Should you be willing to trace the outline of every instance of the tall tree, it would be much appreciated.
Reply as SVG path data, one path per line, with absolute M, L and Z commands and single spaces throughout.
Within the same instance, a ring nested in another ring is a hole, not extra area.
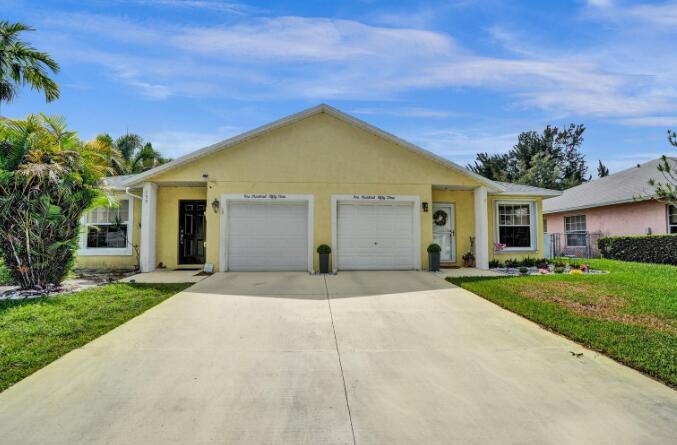
M 20 86 L 29 86 L 33 89 L 43 92 L 48 103 L 59 97 L 60 91 L 56 82 L 49 77 L 49 72 L 58 73 L 59 69 L 59 64 L 46 53 L 39 51 L 26 42 L 20 39 L 20 34 L 34 29 L 22 23 L 12 23 L 2 20 L 0 24 L 0 103 L 5 102 L 9 103 L 16 97 Z
M 479 153 L 474 164 L 467 166 L 470 170 L 494 180 L 521 183 L 535 186 L 562 190 L 579 184 L 586 181 L 587 169 L 584 157 L 580 150 L 583 141 L 584 125 L 570 124 L 567 128 L 561 129 L 549 125 L 540 133 L 533 131 L 522 132 L 518 137 L 517 142 L 507 154 L 499 154 L 489 155 L 485 153 Z
M 171 159 L 166 158 L 158 151 L 153 148 L 151 142 L 144 142 L 143 138 L 136 134 L 126 134 L 114 140 L 110 135 L 104 133 L 97 136 L 93 143 L 97 145 L 102 153 L 105 153 L 109 160 L 112 170 L 112 174 L 121 175 L 136 174 L 150 169 L 169 161 Z
M 608 176 L 610 173 L 608 168 L 603 164 L 601 160 L 597 161 L 599 162 L 597 169 L 597 173 L 600 178 Z
M 50 117 L 42 115 L 29 115 L 25 120 L 0 120 L 0 247 L 0 255 L 13 276 L 14 281 L 23 288 L 44 288 L 49 285 L 60 283 L 73 263 L 79 232 L 79 223 L 82 212 L 91 207 L 107 201 L 99 187 L 101 179 L 109 168 L 107 160 L 91 145 L 82 143 L 75 133 L 66 129 L 65 121 L 59 117 Z
M 655 198 L 661 201 L 677 206 L 677 158 L 671 158 L 663 155 L 660 160 L 657 169 L 662 174 L 662 179 L 650 179 L 649 184 L 654 188 L 655 194 Z M 668 142 L 677 148 L 677 132 L 668 130 Z

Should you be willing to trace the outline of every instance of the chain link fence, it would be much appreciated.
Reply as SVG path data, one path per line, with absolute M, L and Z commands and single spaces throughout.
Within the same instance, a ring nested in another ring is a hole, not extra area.
M 545 244 L 544 256 L 547 258 L 561 257 L 584 258 L 600 258 L 600 252 L 597 245 L 597 240 L 607 235 L 600 232 L 591 233 L 589 232 L 572 232 L 568 233 L 546 233 L 544 238 Z

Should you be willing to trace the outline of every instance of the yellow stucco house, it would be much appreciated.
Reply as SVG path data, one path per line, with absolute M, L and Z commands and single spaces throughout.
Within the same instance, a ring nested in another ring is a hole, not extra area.
M 121 203 L 116 209 L 97 208 L 83 217 L 84 228 L 78 253 L 78 268 L 116 269 L 196 268 L 205 266 L 215 271 L 294 270 L 318 271 L 317 245 L 328 244 L 332 249 L 331 263 L 334 270 L 427 269 L 427 246 L 434 242 L 442 246 L 441 263 L 459 266 L 474 237 L 477 268 L 487 268 L 491 257 L 543 256 L 542 200 L 560 192 L 527 186 L 495 182 L 329 106 L 320 105 L 202 149 L 138 175 L 109 178 L 108 185 Z M 506 245 L 502 250 L 495 249 L 498 242 Z

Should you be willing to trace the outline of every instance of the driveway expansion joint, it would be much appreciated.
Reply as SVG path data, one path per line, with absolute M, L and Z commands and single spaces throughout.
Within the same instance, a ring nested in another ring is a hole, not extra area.
M 335 328 L 333 314 L 331 306 L 331 301 L 326 280 L 326 277 L 323 277 L 325 288 L 325 292 L 327 300 L 329 313 L 331 321 L 333 335 L 334 337 L 339 367 L 341 375 L 343 385 L 344 393 L 351 431 L 353 443 L 353 445 L 356 445 L 356 440 L 348 394 L 346 381 L 342 364 L 341 356 Z

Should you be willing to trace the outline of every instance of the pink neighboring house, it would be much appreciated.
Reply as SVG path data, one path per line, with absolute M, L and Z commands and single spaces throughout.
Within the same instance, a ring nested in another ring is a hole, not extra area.
M 554 235 L 566 253 L 574 253 L 578 249 L 589 247 L 593 249 L 597 238 L 602 235 L 629 235 L 677 233 L 677 208 L 646 198 L 653 190 L 648 184 L 649 178 L 662 179 L 661 173 L 657 171 L 658 159 L 656 159 L 605 177 L 566 190 L 560 196 L 544 200 L 543 205 L 545 232 Z

